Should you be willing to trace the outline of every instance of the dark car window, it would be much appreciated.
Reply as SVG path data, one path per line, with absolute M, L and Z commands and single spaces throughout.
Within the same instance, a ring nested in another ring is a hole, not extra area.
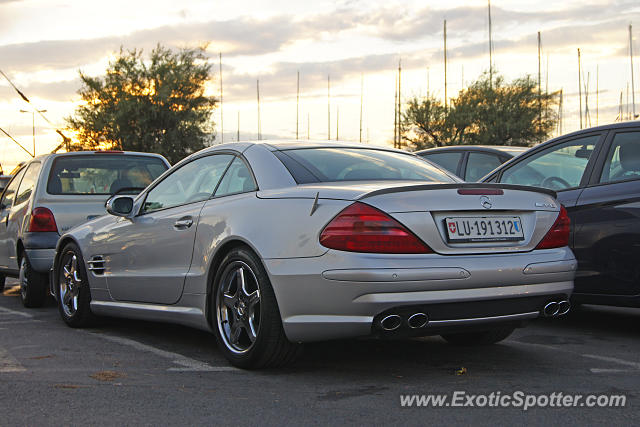
M 209 199 L 214 192 L 223 173 L 234 158 L 232 154 L 219 154 L 198 158 L 182 166 L 166 177 L 148 192 L 141 213 L 145 213 Z
M 27 168 L 24 168 L 18 172 L 13 179 L 9 184 L 6 189 L 3 195 L 2 200 L 0 203 L 0 209 L 4 209 L 12 206 L 16 191 Z
M 640 178 L 640 132 L 626 132 L 624 133 L 617 133 L 614 138 L 606 158 L 600 180 L 601 183 L 621 181 Z
M 53 163 L 46 190 L 50 194 L 78 195 L 97 194 L 113 194 L 124 188 L 134 188 L 143 189 L 169 168 L 160 158 L 147 156 L 120 154 L 89 154 L 83 155 L 58 157 Z
M 443 152 L 441 153 L 436 153 L 423 155 L 424 158 L 442 167 L 455 175 L 457 172 L 459 162 L 463 154 L 462 152 Z
M 409 154 L 381 150 L 352 148 L 311 148 L 281 151 L 305 171 L 302 175 L 285 161 L 283 162 L 298 183 L 309 182 L 310 175 L 318 182 L 377 180 L 409 180 L 439 182 L 456 182 L 453 178 L 428 162 Z
M 557 144 L 528 157 L 504 170 L 500 182 L 505 183 L 536 186 L 557 190 L 562 190 L 579 186 L 588 162 L 601 135 L 593 135 Z
M 470 152 L 468 157 L 465 177 L 465 181 L 474 182 L 486 175 L 488 173 L 502 164 L 502 162 L 498 155 L 486 153 Z
M 29 199 L 32 193 L 36 183 L 39 173 L 42 164 L 38 162 L 34 162 L 29 165 L 20 184 L 15 201 L 15 205 L 21 204 Z
M 242 193 L 256 191 L 257 187 L 252 174 L 247 165 L 240 158 L 236 157 L 227 170 L 216 191 L 215 196 L 219 197 L 227 195 Z

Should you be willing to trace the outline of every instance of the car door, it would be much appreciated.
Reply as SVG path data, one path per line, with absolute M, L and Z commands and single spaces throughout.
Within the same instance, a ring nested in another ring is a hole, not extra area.
M 107 242 L 98 246 L 102 252 L 93 256 L 102 256 L 105 261 L 107 284 L 111 295 L 115 300 L 167 304 L 177 303 L 181 296 L 186 276 L 190 267 L 195 237 L 201 209 L 205 203 L 213 194 L 224 172 L 235 157 L 231 154 L 214 154 L 197 158 L 179 167 L 142 195 L 144 199 L 138 215 L 131 219 L 121 218 L 114 223 L 108 233 Z
M 17 190 L 27 168 L 23 168 L 16 174 L 9 184 L 4 192 L 0 201 L 0 268 L 5 269 L 16 270 L 17 266 L 10 262 L 10 253 L 15 251 L 15 238 L 10 235 L 9 219 L 11 215 L 11 211 Z
M 556 141 L 550 144 L 545 144 L 538 149 L 522 156 L 499 171 L 496 180 L 492 181 L 496 176 L 489 177 L 486 181 L 543 187 L 555 190 L 559 201 L 564 205 L 568 212 L 573 224 L 576 222 L 575 213 L 575 207 L 579 196 L 587 182 L 596 160 L 598 151 L 601 147 L 604 136 L 604 132 L 592 132 L 582 135 L 574 136 Z M 572 244 L 575 230 L 574 224 L 570 244 Z
M 593 294 L 626 295 L 640 295 L 640 128 L 613 131 L 609 135 L 600 156 L 589 183 L 579 197 L 575 211 L 575 230 L 574 251 L 579 261 L 580 268 L 576 280 L 575 292 Z

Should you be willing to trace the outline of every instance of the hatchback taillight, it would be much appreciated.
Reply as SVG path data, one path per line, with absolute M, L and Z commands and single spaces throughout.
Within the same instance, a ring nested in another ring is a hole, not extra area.
M 536 249 L 547 249 L 568 246 L 570 233 L 570 219 L 565 208 L 561 205 L 560 211 L 556 220 L 551 228 L 537 246 Z
M 36 207 L 32 212 L 28 232 L 57 232 L 57 225 L 53 214 L 48 208 L 42 207 Z
M 432 253 L 431 249 L 401 224 L 383 212 L 367 204 L 356 202 L 344 209 L 324 228 L 320 236 L 320 244 L 328 248 L 354 252 L 407 254 Z

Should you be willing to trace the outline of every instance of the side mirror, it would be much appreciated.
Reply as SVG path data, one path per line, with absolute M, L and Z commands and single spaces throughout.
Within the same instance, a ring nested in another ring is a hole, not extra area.
M 589 159 L 591 154 L 593 150 L 591 150 L 585 147 L 582 147 L 575 152 L 575 156 L 576 158 Z
M 116 216 L 127 217 L 131 215 L 133 209 L 134 201 L 133 197 L 124 195 L 116 195 L 107 200 L 105 207 L 107 212 L 112 215 Z

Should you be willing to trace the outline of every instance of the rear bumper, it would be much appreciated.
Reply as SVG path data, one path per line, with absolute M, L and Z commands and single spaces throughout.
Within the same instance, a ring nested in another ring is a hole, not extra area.
M 551 300 L 568 298 L 573 290 L 573 280 L 577 263 L 568 247 L 524 253 L 474 256 L 410 255 L 394 256 L 374 254 L 359 254 L 331 251 L 320 257 L 291 259 L 272 259 L 264 261 L 277 298 L 286 335 L 290 340 L 300 342 L 371 335 L 376 332 L 376 324 L 382 315 L 394 311 L 405 312 L 414 309 L 430 316 L 429 324 L 413 334 L 427 335 L 479 325 L 485 326 L 505 322 L 514 323 L 537 317 L 545 304 Z M 456 308 L 467 305 L 474 308 L 460 311 Z
M 26 253 L 32 268 L 39 273 L 44 273 L 48 274 L 53 264 L 53 260 L 55 255 L 55 248 L 60 235 L 56 232 L 25 232 L 22 238 Z
M 56 250 L 54 249 L 32 249 L 26 248 L 25 251 L 32 268 L 36 271 L 40 273 L 48 274 L 52 266 Z

